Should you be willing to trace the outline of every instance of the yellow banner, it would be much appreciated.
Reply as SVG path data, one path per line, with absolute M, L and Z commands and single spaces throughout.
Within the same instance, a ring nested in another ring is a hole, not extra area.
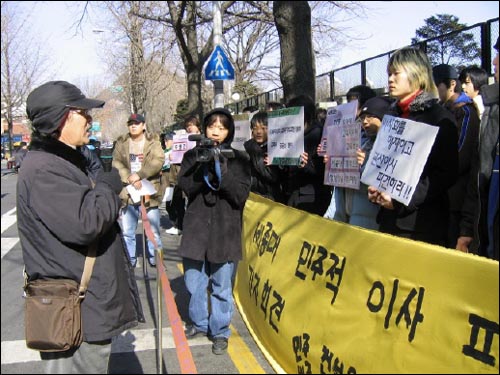
M 416 241 L 408 240 L 332 221 L 291 208 L 251 194 L 244 211 L 243 245 L 244 249 L 243 261 L 238 265 L 235 289 L 236 303 L 250 331 L 277 373 L 499 373 L 499 262 Z

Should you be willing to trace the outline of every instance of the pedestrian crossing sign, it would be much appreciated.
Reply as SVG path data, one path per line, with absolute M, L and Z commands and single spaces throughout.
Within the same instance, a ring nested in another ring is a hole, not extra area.
M 217 45 L 209 58 L 208 63 L 205 69 L 205 80 L 234 80 L 234 69 L 229 60 L 227 56 L 219 45 Z

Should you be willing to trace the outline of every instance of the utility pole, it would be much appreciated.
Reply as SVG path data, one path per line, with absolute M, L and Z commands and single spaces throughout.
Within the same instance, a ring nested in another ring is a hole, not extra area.
M 220 45 L 222 40 L 222 20 L 221 5 L 221 1 L 214 1 L 213 12 L 213 22 L 214 46 Z M 224 106 L 224 80 L 213 80 L 214 90 L 214 108 L 219 108 Z

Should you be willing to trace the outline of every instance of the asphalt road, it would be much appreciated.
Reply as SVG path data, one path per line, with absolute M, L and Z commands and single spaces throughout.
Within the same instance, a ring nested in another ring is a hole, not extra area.
M 24 321 L 22 291 L 23 280 L 22 275 L 23 261 L 17 230 L 15 204 L 15 194 L 17 175 L 6 169 L 6 162 L 2 160 L 1 193 L 1 225 L 2 229 L 1 242 L 1 302 L 1 374 L 30 374 L 41 373 L 41 364 L 38 353 L 26 348 L 24 338 Z M 157 301 L 157 269 L 148 266 L 144 269 L 140 258 L 140 266 L 136 268 L 136 276 L 141 296 L 146 322 L 129 331 L 125 332 L 113 341 L 109 370 L 110 374 L 141 374 L 156 373 L 158 362 L 155 338 L 158 332 L 156 325 L 159 311 Z M 189 347 L 197 372 L 204 374 L 275 373 L 255 343 L 236 309 L 232 324 L 232 332 L 227 353 L 219 356 L 214 355 L 211 350 L 211 343 L 205 336 L 188 341 Z M 187 321 L 188 296 L 183 280 L 177 248 L 180 242 L 181 236 L 166 235 L 165 230 L 171 226 L 166 211 L 162 210 L 162 239 L 164 251 L 163 263 L 175 300 L 176 307 L 182 321 Z M 162 373 L 180 373 L 181 369 L 179 359 L 165 305 L 162 300 L 162 312 L 163 354 Z M 138 244 L 142 243 L 140 228 L 138 234 Z

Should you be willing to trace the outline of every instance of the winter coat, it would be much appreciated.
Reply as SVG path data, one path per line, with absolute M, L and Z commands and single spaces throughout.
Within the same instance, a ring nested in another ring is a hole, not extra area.
M 274 165 L 265 165 L 264 160 L 267 153 L 267 142 L 261 144 L 257 143 L 253 138 L 244 143 L 244 147 L 250 158 L 251 166 L 251 191 L 255 193 L 278 202 L 283 203 L 283 197 L 280 178 L 279 168 Z
M 42 278 L 67 278 L 80 282 L 88 249 L 97 238 L 97 255 L 85 298 L 82 303 L 82 316 L 84 341 L 99 341 L 109 339 L 137 325 L 137 321 L 144 321 L 140 300 L 133 272 L 130 267 L 117 222 L 120 206 L 120 200 L 115 192 L 106 184 L 98 181 L 93 189 L 89 176 L 86 173 L 86 159 L 80 152 L 54 139 L 34 139 L 18 176 L 17 189 L 17 214 L 18 228 L 26 271 L 30 280 Z
M 285 167 L 282 172 L 282 183 L 286 201 L 288 206 L 294 207 L 305 211 L 319 215 L 323 215 L 328 207 L 331 197 L 331 187 L 323 184 L 324 178 L 325 165 L 322 157 L 317 155 L 317 147 L 321 140 L 323 129 L 317 122 L 304 131 L 304 151 L 308 153 L 308 161 L 305 167 L 291 166 Z
M 480 119 L 473 101 L 466 94 L 462 93 L 451 103 L 446 103 L 445 107 L 452 112 L 456 120 L 457 126 L 459 158 L 459 176 L 457 182 L 449 189 L 448 194 L 450 207 L 450 211 L 459 213 L 462 208 L 471 167 L 472 154 L 477 147 L 478 138 L 480 126 Z
M 247 155 L 234 149 L 234 158 L 224 158 L 221 163 L 222 177 L 219 190 L 215 191 L 210 188 L 204 179 L 204 170 L 207 166 L 208 181 L 215 189 L 218 184 L 218 179 L 214 171 L 214 161 L 204 163 L 196 162 L 197 146 L 184 154 L 178 177 L 178 185 L 188 197 L 188 206 L 184 216 L 182 240 L 178 252 L 182 257 L 200 261 L 206 261 L 213 263 L 235 262 L 242 259 L 242 213 L 247 198 L 249 194 L 251 181 L 250 174 L 250 165 Z
M 493 222 L 494 240 L 493 247 L 494 251 L 492 255 L 493 259 L 499 260 L 499 241 L 498 230 L 499 226 L 498 203 L 495 208 L 488 207 L 489 190 L 493 164 L 495 157 L 498 153 L 499 127 L 499 83 L 480 87 L 485 108 L 481 123 L 481 132 L 479 142 L 479 147 L 475 149 L 472 158 L 471 174 L 467 188 L 467 192 L 462 211 L 462 218 L 460 229 L 460 236 L 473 237 L 473 241 L 469 247 L 469 251 L 487 257 L 488 238 L 487 227 L 487 214 L 493 215 Z
M 23 160 L 25 157 L 28 151 L 28 149 L 26 148 L 20 148 L 15 154 L 15 166 L 18 170 L 21 167 Z
M 153 185 L 157 192 L 149 197 L 148 207 L 158 207 L 162 201 L 160 178 L 160 172 L 164 163 L 164 153 L 158 135 L 146 132 L 143 153 L 144 156 L 141 169 L 137 173 L 141 179 L 148 179 Z M 117 139 L 114 149 L 112 166 L 118 169 L 122 181 L 125 186 L 120 194 L 123 205 L 134 204 L 127 192 L 126 187 L 128 184 L 128 178 L 131 174 L 130 154 L 129 149 L 131 137 L 128 133 Z
M 393 199 L 394 210 L 380 208 L 377 220 L 380 224 L 380 231 L 412 239 L 445 246 L 447 239 L 449 212 L 447 193 L 448 189 L 455 183 L 458 177 L 458 139 L 455 120 L 450 112 L 437 103 L 437 99 L 431 98 L 428 93 L 423 92 L 417 96 L 410 106 L 408 119 L 438 127 L 438 133 L 420 177 L 411 200 L 407 206 Z M 401 110 L 396 102 L 390 107 L 395 116 L 401 116 Z

